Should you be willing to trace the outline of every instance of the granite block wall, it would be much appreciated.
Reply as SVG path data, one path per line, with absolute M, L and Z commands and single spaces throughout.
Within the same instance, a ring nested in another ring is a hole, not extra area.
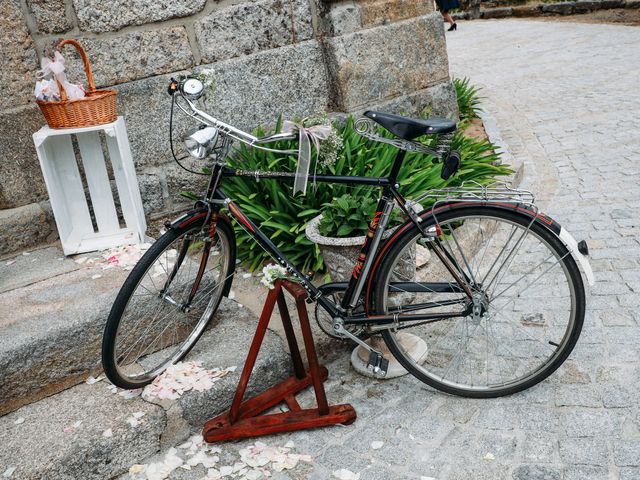
M 166 89 L 170 76 L 207 67 L 217 71 L 217 94 L 206 106 L 216 117 L 248 130 L 262 123 L 272 123 L 280 112 L 286 118 L 320 111 L 355 112 L 374 107 L 412 114 L 430 105 L 432 113 L 452 117 L 457 115 L 455 98 L 450 81 L 442 21 L 430 1 L 420 0 L 220 0 L 112 0 L 0 0 L 0 81 L 4 87 L 0 100 L 0 211 L 38 204 L 39 208 L 22 209 L 18 217 L 7 212 L 1 218 L 28 218 L 25 212 L 37 212 L 38 223 L 49 213 L 46 191 L 30 135 L 45 123 L 32 94 L 40 59 L 61 38 L 77 38 L 87 50 L 98 87 L 115 87 L 118 91 L 118 112 L 125 117 L 148 218 L 180 208 L 179 190 L 198 181 L 174 166 L 170 157 L 167 132 L 169 105 Z M 82 65 L 70 46 L 66 51 L 70 79 L 84 80 Z M 27 246 L 28 238 L 18 243 L 0 237 L 0 255 Z

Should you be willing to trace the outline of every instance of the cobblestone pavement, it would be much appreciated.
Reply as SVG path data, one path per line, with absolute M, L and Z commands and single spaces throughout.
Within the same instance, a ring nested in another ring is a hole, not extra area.
M 326 389 L 332 402 L 352 402 L 358 413 L 356 424 L 263 438 L 268 445 L 282 445 L 293 439 L 296 452 L 313 455 L 314 464 L 302 464 L 274 478 L 331 478 L 333 471 L 343 468 L 360 473 L 360 479 L 577 479 L 640 479 L 640 244 L 640 185 L 640 27 L 521 21 L 462 22 L 457 32 L 447 36 L 452 76 L 468 76 L 483 88 L 486 109 L 493 115 L 512 154 L 526 162 L 524 184 L 538 194 L 545 210 L 559 221 L 578 239 L 588 239 L 597 282 L 588 297 L 586 322 L 580 341 L 568 362 L 548 380 L 523 393 L 495 400 L 471 400 L 444 395 L 409 377 L 380 382 L 355 375 L 350 367 L 347 348 L 338 345 L 328 361 L 330 376 Z M 222 446 L 228 456 L 252 442 L 234 442 Z M 181 471 L 177 478 L 199 478 L 204 474 Z M 373 450 L 371 442 L 384 442 L 382 448 Z

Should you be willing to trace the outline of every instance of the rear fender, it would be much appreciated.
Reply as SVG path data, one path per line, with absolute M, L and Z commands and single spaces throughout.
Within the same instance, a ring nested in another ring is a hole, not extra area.
M 489 206 L 518 212 L 532 218 L 532 220 L 546 228 L 558 236 L 582 268 L 589 284 L 593 286 L 594 278 L 593 273 L 587 258 L 579 251 L 577 242 L 562 226 L 550 217 L 528 206 L 520 204 L 495 202 L 454 202 L 441 204 L 434 210 L 425 210 L 418 216 L 425 222 L 429 219 L 453 208 L 483 206 Z M 395 230 L 397 231 L 381 246 L 374 260 L 372 269 L 367 280 L 365 308 L 368 314 L 372 314 L 371 309 L 373 305 L 373 297 L 375 286 L 373 279 L 377 277 L 377 271 L 381 264 L 383 258 L 395 241 L 413 226 L 413 222 L 409 220 Z

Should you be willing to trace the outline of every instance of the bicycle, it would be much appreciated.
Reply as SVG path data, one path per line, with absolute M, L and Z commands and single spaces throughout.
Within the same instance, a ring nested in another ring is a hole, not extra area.
M 192 157 L 204 159 L 213 151 L 217 154 L 210 173 L 206 192 L 193 209 L 167 224 L 167 230 L 147 251 L 125 281 L 113 305 L 105 328 L 102 359 L 107 377 L 121 388 L 141 388 L 172 364 L 184 358 L 206 329 L 217 327 L 211 321 L 222 297 L 229 294 L 236 264 L 233 219 L 307 291 L 309 303 L 316 302 L 317 315 L 323 315 L 327 334 L 352 341 L 369 351 L 369 369 L 383 376 L 389 361 L 362 339 L 365 335 L 381 334 L 392 354 L 406 370 L 425 383 L 447 393 L 476 398 L 496 397 L 521 391 L 545 379 L 565 361 L 579 338 L 585 314 L 585 290 L 578 263 L 591 285 L 594 277 L 586 257 L 588 251 L 585 241 L 578 243 L 558 223 L 538 211 L 531 193 L 506 187 L 477 185 L 426 192 L 409 202 L 400 194 L 397 175 L 407 150 L 428 153 L 443 162 L 443 179 L 455 174 L 460 162 L 459 153 L 449 147 L 456 123 L 440 119 L 417 120 L 379 112 L 366 112 L 356 123 L 357 131 L 369 139 L 390 143 L 399 149 L 387 178 L 313 175 L 314 182 L 376 186 L 381 189 L 379 201 L 350 280 L 315 286 L 308 277 L 298 270 L 220 188 L 225 178 L 236 176 L 290 180 L 297 174 L 282 172 L 246 171 L 229 167 L 225 161 L 232 140 L 273 151 L 267 144 L 297 138 L 297 133 L 279 133 L 259 138 L 218 120 L 197 107 L 195 102 L 203 93 L 202 81 L 188 77 L 170 82 L 172 122 L 174 105 L 203 125 L 188 134 L 184 144 Z M 383 240 L 392 209 L 398 208 L 407 220 Z M 439 139 L 433 148 L 416 140 L 427 133 Z M 393 134 L 393 138 L 376 134 L 380 126 Z M 416 258 L 431 255 L 425 268 Z

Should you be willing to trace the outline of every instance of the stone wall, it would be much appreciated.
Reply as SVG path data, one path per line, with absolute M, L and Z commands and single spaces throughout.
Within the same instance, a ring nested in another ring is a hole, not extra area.
M 168 0 L 137 0 L 105 2 L 98 0 L 0 0 L 0 54 L 3 62 L 0 77 L 4 89 L 0 101 L 0 126 L 4 136 L 0 145 L 0 209 L 14 209 L 31 204 L 40 204 L 39 212 L 48 212 L 47 195 L 30 135 L 45 123 L 31 95 L 40 58 L 60 38 L 77 38 L 88 52 L 98 87 L 113 86 L 119 91 L 117 108 L 126 121 L 147 215 L 176 210 L 179 191 L 197 180 L 171 163 L 168 142 L 169 100 L 165 92 L 170 76 L 199 68 L 214 68 L 219 82 L 215 98 L 207 106 L 214 116 L 246 129 L 272 122 L 280 112 L 286 118 L 316 111 L 355 112 L 374 107 L 412 114 L 430 104 L 433 114 L 456 116 L 454 92 L 448 76 L 448 66 L 442 21 L 429 0 L 260 0 L 256 1 Z M 66 48 L 71 80 L 83 79 L 82 67 L 71 46 Z M 0 239 L 0 254 L 24 247 Z

